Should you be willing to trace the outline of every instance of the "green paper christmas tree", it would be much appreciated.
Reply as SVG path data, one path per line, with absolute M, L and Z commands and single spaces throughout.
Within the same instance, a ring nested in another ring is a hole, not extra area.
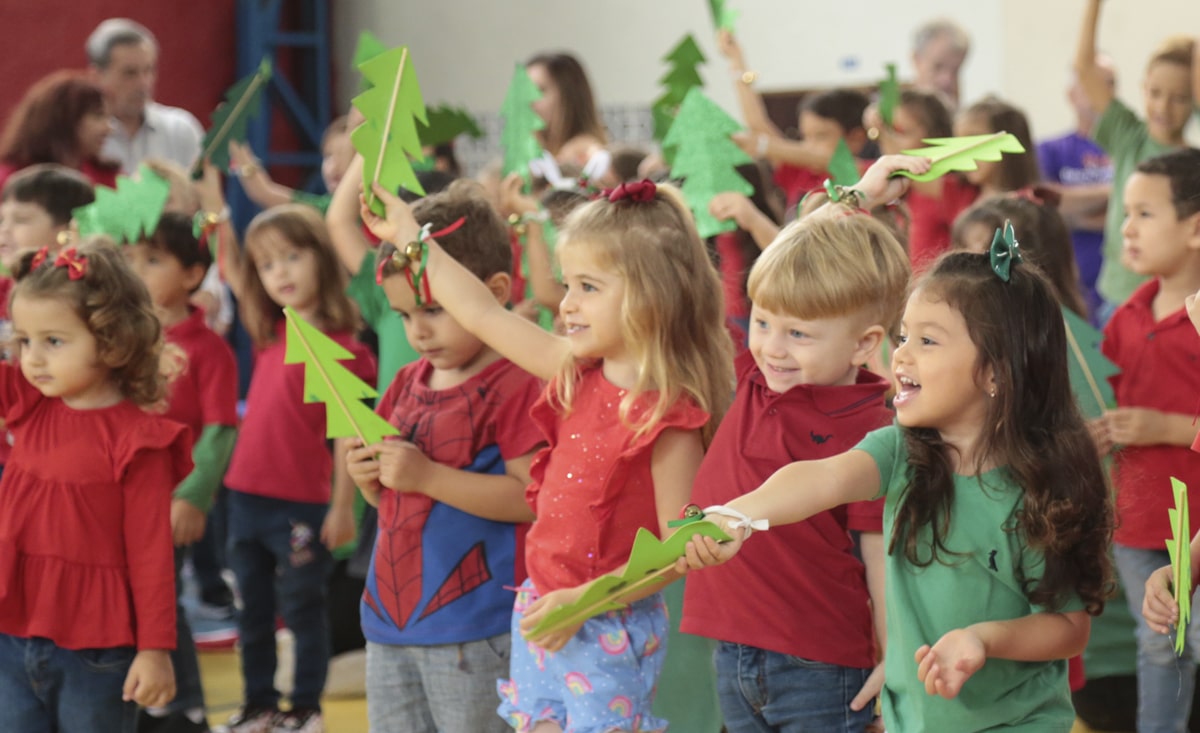
M 500 112 L 504 122 L 501 138 L 503 153 L 502 175 L 507 176 L 513 173 L 521 174 L 528 184 L 531 177 L 528 164 L 542 156 L 542 148 L 536 133 L 545 128 L 545 123 L 532 108 L 532 104 L 541 99 L 541 93 L 529 76 L 524 65 L 517 63 Z
M 726 30 L 732 33 L 735 31 L 735 25 L 740 12 L 727 7 L 725 0 L 709 0 L 709 7 L 715 29 L 720 30 Z
M 896 64 L 889 62 L 886 66 L 887 77 L 879 84 L 879 92 L 878 109 L 883 122 L 890 127 L 893 123 L 893 115 L 900 98 L 900 87 L 897 79 Z
M 476 139 L 483 137 L 483 133 L 473 116 L 464 109 L 442 104 L 434 107 L 426 108 L 427 123 L 418 124 L 418 135 L 422 146 L 434 146 L 452 141 L 460 135 L 465 134 Z
M 1171 481 L 1175 504 L 1169 511 L 1169 521 L 1173 537 L 1166 540 L 1166 544 L 1172 569 L 1172 586 L 1175 600 L 1179 610 L 1179 617 L 1176 626 L 1175 650 L 1178 656 L 1182 656 L 1186 643 L 1186 628 L 1190 621 L 1190 606 L 1192 583 L 1190 541 L 1191 537 L 1187 485 L 1172 476 Z
M 1102 333 L 1081 317 L 1064 307 L 1062 311 L 1065 323 L 1068 343 L 1068 361 L 1071 386 L 1081 411 L 1087 420 L 1099 419 L 1106 410 L 1116 407 L 1115 396 L 1108 378 L 1120 372 L 1118 368 L 1102 354 L 1100 344 L 1103 339 Z
M 352 61 L 352 66 L 357 69 L 369 60 L 386 52 L 388 48 L 379 38 L 369 31 L 361 31 L 355 49 Z M 365 91 L 370 88 L 371 84 L 365 77 L 360 77 L 358 93 Z
M 664 93 L 652 104 L 652 113 L 654 125 L 653 138 L 661 143 L 667 135 L 680 106 L 692 88 L 703 86 L 703 81 L 698 72 L 698 66 L 707 61 L 691 34 L 685 36 L 663 59 L 669 65 L 669 69 L 659 81 L 664 88 Z M 669 165 L 673 159 L 673 149 L 663 148 L 663 154 Z
M 365 199 L 372 211 L 380 215 L 385 214 L 383 204 L 372 194 L 372 184 L 378 183 L 391 192 L 402 187 L 420 195 L 425 193 L 415 174 L 410 159 L 423 159 L 422 148 L 417 130 L 417 123 L 427 123 L 426 113 L 408 47 L 399 47 L 368 59 L 359 67 L 371 87 L 353 99 L 352 103 L 364 115 L 365 121 L 351 133 L 351 139 L 355 148 L 363 157 L 363 190 Z
M 95 190 L 95 200 L 91 203 L 73 210 L 72 217 L 76 221 L 81 237 L 100 234 L 110 237 L 118 244 L 135 243 L 152 234 L 156 229 L 164 207 L 169 197 L 170 185 L 148 167 L 144 165 L 139 168 L 137 179 L 118 175 L 115 189 L 98 185 Z
M 338 362 L 355 358 L 352 354 L 302 318 L 289 306 L 283 310 L 287 322 L 285 357 L 285 364 L 305 364 L 304 403 L 323 402 L 326 406 L 327 438 L 357 437 L 366 445 L 377 443 L 385 436 L 400 433 L 362 401 L 377 397 L 378 393 Z
M 855 157 L 849 148 L 844 138 L 838 140 L 838 143 L 828 166 L 828 171 L 831 180 L 835 185 L 851 186 L 858 182 L 861 177 Z
M 737 228 L 733 220 L 718 220 L 709 213 L 708 206 L 714 195 L 724 192 L 738 192 L 748 196 L 754 194 L 754 187 L 737 172 L 736 167 L 753 161 L 731 140 L 730 136 L 741 129 L 740 125 L 707 97 L 699 88 L 692 88 L 681 105 L 676 120 L 662 144 L 676 149 L 672 171 L 672 177 L 685 179 L 681 190 L 694 215 L 700 236 L 705 238 Z
M 904 170 L 895 175 L 902 175 L 918 182 L 932 181 L 952 171 L 976 170 L 976 161 L 1000 161 L 1003 153 L 1024 153 L 1025 149 L 1014 135 L 1004 132 L 998 132 L 994 134 L 960 137 L 926 139 L 922 141 L 932 147 L 927 147 L 902 151 L 903 154 L 930 158 L 934 164 L 926 174 L 917 175 Z
M 649 530 L 641 527 L 637 532 L 628 562 L 623 572 L 605 575 L 593 580 L 577 601 L 571 604 L 559 606 L 547 613 L 535 627 L 524 635 L 528 638 L 535 638 L 564 627 L 570 626 L 602 613 L 623 608 L 627 605 L 618 599 L 658 581 L 674 567 L 674 562 L 684 555 L 686 544 L 697 534 L 723 542 L 732 539 L 717 525 L 708 521 L 699 521 L 686 524 L 669 536 L 665 541 L 661 541 Z
M 212 123 L 201 142 L 201 152 L 191 171 L 193 179 L 202 176 L 204 162 L 209 161 L 224 171 L 228 172 L 230 163 L 228 149 L 230 141 L 245 142 L 247 134 L 247 128 L 250 118 L 257 117 L 263 108 L 262 95 L 272 75 L 270 59 L 264 58 L 254 73 L 240 80 L 226 91 L 224 97 L 226 101 L 217 107 L 213 114 Z

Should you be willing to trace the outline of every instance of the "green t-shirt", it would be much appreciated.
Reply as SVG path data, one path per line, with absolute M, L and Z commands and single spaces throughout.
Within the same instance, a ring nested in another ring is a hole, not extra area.
M 1114 98 L 1097 122 L 1093 134 L 1095 141 L 1109 154 L 1113 167 L 1112 189 L 1105 222 L 1102 265 L 1096 287 L 1107 302 L 1116 305 L 1121 305 L 1146 278 L 1127 270 L 1121 262 L 1123 236 L 1121 231 L 1124 219 L 1122 200 L 1124 187 L 1128 178 L 1142 161 L 1177 149 L 1163 145 L 1151 139 L 1145 122 L 1120 100 Z
M 378 336 L 379 361 L 377 390 L 382 395 L 400 368 L 418 359 L 418 354 L 408 343 L 401 318 L 390 308 L 382 288 L 375 281 L 376 251 L 367 252 L 357 274 L 352 277 L 347 288 L 347 294 L 358 306 L 364 321 Z
M 908 562 L 902 549 L 885 557 L 887 629 L 886 680 L 882 695 L 885 726 L 889 733 L 1004 731 L 1070 732 L 1075 718 L 1070 696 L 1066 661 L 1030 662 L 990 659 L 966 683 L 958 696 L 949 700 L 927 694 L 918 678 L 914 655 L 919 646 L 935 643 L 948 631 L 984 621 L 1015 619 L 1045 610 L 1030 604 L 1017 577 L 1039 579 L 1044 560 L 1040 554 L 1023 545 L 1011 528 L 1023 495 L 1003 467 L 976 477 L 955 477 L 955 496 L 944 546 L 957 554 L 920 568 Z M 884 542 L 890 542 L 899 503 L 908 480 L 908 456 L 901 428 L 891 425 L 868 434 L 855 448 L 871 455 L 879 468 L 884 506 Z M 929 528 L 919 530 L 920 547 L 929 548 Z M 1064 611 L 1083 607 L 1077 598 Z

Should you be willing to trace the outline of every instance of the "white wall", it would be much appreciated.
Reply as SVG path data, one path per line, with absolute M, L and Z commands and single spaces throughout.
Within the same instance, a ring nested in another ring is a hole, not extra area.
M 336 59 L 347 59 L 338 71 L 341 91 L 357 89 L 357 79 L 348 65 L 359 30 L 370 29 L 389 45 L 409 44 L 426 101 L 455 103 L 477 111 L 494 111 L 499 107 L 515 63 L 540 50 L 571 49 L 585 64 L 601 104 L 649 104 L 660 92 L 656 82 L 666 68 L 660 59 L 685 33 L 692 32 L 710 60 L 701 70 L 709 95 L 732 112 L 736 108 L 725 62 L 716 55 L 706 0 L 421 0 L 337 0 L 334 5 Z M 854 0 L 848 3 L 808 0 L 728 0 L 741 14 L 737 31 L 751 67 L 760 72 L 760 86 L 764 91 L 868 82 L 881 78 L 884 62 L 898 62 L 902 79 L 911 77 L 909 54 L 912 30 L 929 17 L 951 16 L 972 35 L 973 47 L 962 77 L 963 98 L 968 101 L 994 91 L 1027 109 L 1038 137 L 1071 127 L 1073 117 L 1063 98 L 1083 0 Z M 1177 31 L 1200 33 L 1200 3 L 1193 0 L 1106 1 L 1100 41 L 1120 70 L 1119 93 L 1138 110 L 1139 84 L 1147 54 L 1163 35 Z

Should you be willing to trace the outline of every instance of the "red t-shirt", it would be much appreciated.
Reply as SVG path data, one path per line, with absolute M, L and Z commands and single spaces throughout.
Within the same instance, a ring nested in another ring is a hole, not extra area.
M 804 521 L 755 534 L 729 563 L 689 575 L 685 589 L 681 631 L 826 663 L 865 669 L 875 666 L 872 619 L 863 564 L 855 557 L 847 525 L 847 508 L 843 506 L 815 515 Z M 753 490 L 777 470 L 790 462 L 826 458 L 852 449 L 868 432 L 889 424 L 893 418 L 885 403 L 887 380 L 861 369 L 855 386 L 796 386 L 784 393 L 771 391 L 749 353 L 737 358 L 738 382 L 734 403 L 722 421 L 700 467 L 693 489 L 692 502 L 702 507 L 726 503 Z
M 725 301 L 726 315 L 735 318 L 747 318 L 751 309 L 745 286 L 747 274 L 752 264 L 747 258 L 742 245 L 742 237 L 749 235 L 737 230 L 718 234 L 714 238 L 720 265 L 719 269 Z
M 193 442 L 198 440 L 204 427 L 208 425 L 237 426 L 237 369 L 233 353 L 226 341 L 208 327 L 203 310 L 192 308 L 188 318 L 166 329 L 164 340 L 179 347 L 186 354 L 187 362 L 183 372 L 171 383 L 169 407 L 166 416 L 186 425 L 191 429 Z
M 788 209 L 794 209 L 804 196 L 812 190 L 821 188 L 825 180 L 829 175 L 827 171 L 819 171 L 783 163 L 776 167 L 774 173 L 774 181 L 785 194 Z M 784 218 L 790 219 L 794 218 L 794 211 Z
M 1157 277 L 1139 287 L 1115 313 L 1105 329 L 1102 351 L 1122 372 L 1110 378 L 1119 407 L 1144 407 L 1164 412 L 1181 413 L 1191 409 L 1200 395 L 1200 339 L 1182 307 L 1155 324 L 1151 304 L 1161 288 Z M 1164 540 L 1171 536 L 1167 509 L 1173 506 L 1170 478 L 1175 477 L 1187 484 L 1189 505 L 1200 503 L 1200 455 L 1183 446 L 1150 445 L 1122 447 L 1115 455 L 1113 477 L 1117 492 L 1118 519 L 1113 540 L 1125 546 L 1149 549 L 1162 549 Z M 1189 537 L 1200 528 L 1200 511 L 1189 527 Z
M 700 429 L 710 416 L 685 397 L 676 402 L 653 428 L 635 439 L 632 431 L 622 423 L 617 410 L 627 391 L 609 383 L 598 366 L 584 368 L 578 381 L 571 411 L 563 416 L 549 402 L 555 386 L 551 383 L 530 412 L 549 444 L 533 458 L 526 497 L 537 517 L 526 538 L 526 568 L 536 588 L 542 593 L 574 586 L 612 571 L 627 562 L 637 530 L 643 526 L 659 536 L 659 521 L 650 466 L 655 439 L 667 428 Z M 654 403 L 658 393 L 644 393 L 631 409 L 627 419 L 633 425 Z
M 911 188 L 905 199 L 910 218 L 908 244 L 910 259 L 914 274 L 919 274 L 951 246 L 951 233 L 955 218 L 978 198 L 979 193 L 977 188 L 967 183 L 959 176 L 953 174 L 942 177 L 941 197 L 931 197 Z
M 16 440 L 0 484 L 0 633 L 24 638 L 43 637 L 66 649 L 131 647 L 172 650 L 176 642 L 173 550 L 169 517 L 172 490 L 192 469 L 188 429 L 179 423 L 148 413 L 127 400 L 103 409 L 74 410 L 58 399 L 46 398 L 23 378 L 18 367 L 0 362 L 0 408 Z
M 228 488 L 245 493 L 290 501 L 327 504 L 331 494 L 332 458 L 326 443 L 326 406 L 320 402 L 304 403 L 305 364 L 284 364 L 286 346 L 281 322 L 278 340 L 257 353 L 254 373 L 246 400 L 246 410 L 225 482 Z M 348 332 L 325 333 L 354 356 L 354 360 L 338 362 L 364 382 L 373 383 L 376 375 L 374 360 L 369 351 Z

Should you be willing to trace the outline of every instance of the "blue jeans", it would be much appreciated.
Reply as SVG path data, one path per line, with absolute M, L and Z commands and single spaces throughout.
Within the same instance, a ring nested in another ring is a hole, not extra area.
M 45 638 L 23 638 L 0 634 L 0 731 L 27 733 L 135 733 L 137 705 L 122 701 L 122 688 L 136 651 L 131 646 L 103 649 L 71 650 L 61 648 Z
M 714 654 L 719 700 L 728 733 L 862 733 L 874 717 L 872 704 L 857 712 L 848 707 L 872 671 L 812 661 L 740 644 L 720 642 Z
M 228 560 L 238 582 L 244 605 L 238 619 L 245 702 L 249 706 L 274 707 L 281 696 L 273 685 L 277 663 L 275 629 L 276 610 L 295 637 L 295 686 L 291 698 L 293 706 L 319 708 L 330 656 L 330 635 L 327 612 L 326 586 L 333 559 L 318 537 L 327 511 L 327 505 L 274 499 L 230 490 L 227 495 L 228 519 Z
M 203 709 L 205 705 L 196 649 L 186 614 L 179 600 L 183 589 L 180 573 L 186 554 L 186 548 L 176 547 L 175 552 L 175 582 L 177 603 L 176 612 L 177 637 L 175 650 L 171 654 L 171 660 L 174 670 L 176 686 L 176 696 L 166 708 L 171 712 L 185 712 L 198 708 Z
M 1114 556 L 1122 585 L 1126 593 L 1130 611 L 1136 622 L 1138 693 L 1137 730 L 1141 733 L 1186 733 L 1191 709 L 1198 651 L 1200 647 L 1200 623 L 1194 622 L 1188 625 L 1185 650 L 1182 658 L 1176 656 L 1174 649 L 1175 633 L 1164 635 L 1153 631 L 1147 626 L 1142 615 L 1142 607 L 1145 594 L 1145 582 L 1152 572 L 1170 563 L 1167 551 L 1150 550 L 1114 545 Z

